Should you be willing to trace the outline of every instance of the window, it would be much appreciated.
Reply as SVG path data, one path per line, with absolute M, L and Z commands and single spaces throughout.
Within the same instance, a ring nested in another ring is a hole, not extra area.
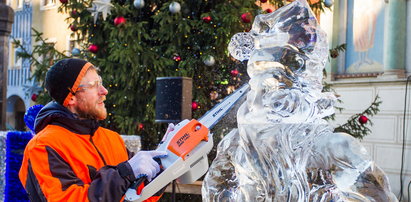
M 20 69 L 22 66 L 22 58 L 18 57 L 18 54 L 23 51 L 19 46 L 13 43 L 13 41 L 11 41 L 10 43 L 9 56 L 10 54 L 9 61 L 9 68 L 12 69 Z M 22 41 L 21 39 L 20 39 L 15 39 L 20 42 L 21 45 Z
M 41 0 L 41 5 L 40 9 L 43 10 L 51 9 L 56 7 L 57 4 L 56 3 L 57 0 Z
M 23 7 L 24 0 L 6 0 L 6 4 L 15 10 L 21 10 Z M 27 1 L 29 0 L 25 0 Z
M 80 52 L 80 47 L 79 40 L 76 39 L 71 37 L 68 37 L 68 49 L 67 47 L 68 52 L 67 55 L 70 56 L 77 56 Z M 77 50 L 74 50 L 75 49 Z
M 347 30 L 347 53 L 346 58 L 345 73 L 353 73 L 376 72 L 383 72 L 383 53 L 384 31 L 384 10 L 382 1 L 366 0 L 355 0 L 353 1 L 348 1 L 348 9 Z
M 333 47 L 346 43 L 346 51 L 338 58 L 337 67 L 333 67 L 335 74 L 335 78 L 376 77 L 384 72 L 384 65 L 383 61 L 384 55 L 384 38 L 385 32 L 384 28 L 385 14 L 385 4 L 383 0 L 346 0 L 348 1 L 343 1 L 334 9 L 338 9 L 341 15 L 337 17 L 339 20 L 339 30 L 344 30 L 343 32 L 335 33 L 334 34 L 338 35 L 338 40 L 333 42 Z
M 53 50 L 51 48 L 49 52 L 47 52 L 44 56 L 43 54 L 43 59 L 48 61 L 50 67 L 54 62 L 55 56 L 55 52 L 51 51 Z M 54 47 L 56 43 L 57 42 L 55 38 L 47 40 L 46 41 L 47 45 L 51 46 L 49 47 Z

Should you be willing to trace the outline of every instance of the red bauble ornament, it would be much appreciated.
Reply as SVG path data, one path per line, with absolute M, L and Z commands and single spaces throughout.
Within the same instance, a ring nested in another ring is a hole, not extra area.
M 251 13 L 247 12 L 248 13 L 243 13 L 241 16 L 241 20 L 245 23 L 250 23 L 253 17 Z
M 116 17 L 114 20 L 114 25 L 117 26 L 121 25 L 126 23 L 126 19 L 122 16 L 118 16 L 120 17 Z
M 177 62 L 181 61 L 181 57 L 179 56 L 173 56 L 173 60 L 175 60 Z
M 273 10 L 269 8 L 265 10 L 267 11 L 265 12 L 269 13 L 273 12 Z
M 78 17 L 78 13 L 76 9 L 74 9 L 70 12 L 70 16 L 74 18 Z
M 99 49 L 99 47 L 97 45 L 93 44 L 91 44 L 88 48 L 89 51 L 93 53 L 97 53 Z
M 203 17 L 202 20 L 206 23 L 210 23 L 212 19 L 211 16 L 205 16 L 207 17 Z
M 35 102 L 36 102 L 37 98 L 38 95 L 34 93 L 33 93 L 31 97 L 31 100 Z
M 261 3 L 265 3 L 269 0 L 260 0 Z
M 68 3 L 68 0 L 60 0 L 61 3 L 64 4 Z
M 230 71 L 232 72 L 230 72 L 233 77 L 236 77 L 238 75 L 239 71 L 236 69 L 232 70 Z
M 144 125 L 141 123 L 139 123 L 138 126 L 138 130 L 144 130 Z
M 192 104 L 192 110 L 194 110 L 198 109 L 199 105 L 197 102 L 193 101 Z
M 358 120 L 361 124 L 364 124 L 368 122 L 368 118 L 366 116 L 362 115 L 361 115 Z
M 77 29 L 78 29 L 76 25 L 71 25 L 70 28 L 73 32 L 77 31 Z

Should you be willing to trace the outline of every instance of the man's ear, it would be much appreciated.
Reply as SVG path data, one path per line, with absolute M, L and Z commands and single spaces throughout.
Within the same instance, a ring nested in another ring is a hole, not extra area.
M 69 101 L 67 106 L 70 107 L 77 105 L 77 100 L 78 102 L 77 96 L 76 98 L 73 94 L 73 97 L 72 95 Z

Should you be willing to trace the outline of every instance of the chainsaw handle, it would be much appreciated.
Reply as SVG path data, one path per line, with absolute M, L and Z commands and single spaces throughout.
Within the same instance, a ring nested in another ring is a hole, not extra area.
M 143 176 L 139 178 L 135 181 L 134 181 L 130 187 L 130 189 L 135 189 L 137 193 L 137 188 L 148 178 L 145 176 Z M 161 169 L 162 167 L 161 159 L 156 157 L 154 158 L 153 158 L 160 166 Z M 161 173 L 163 171 L 161 170 L 157 175 Z
M 130 187 L 130 189 L 135 189 L 137 192 L 137 189 L 147 178 L 144 176 L 139 178 L 135 181 L 134 181 Z

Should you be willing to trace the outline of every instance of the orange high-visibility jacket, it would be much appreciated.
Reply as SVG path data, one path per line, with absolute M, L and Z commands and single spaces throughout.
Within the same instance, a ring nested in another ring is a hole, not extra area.
M 126 191 L 136 179 L 130 165 L 127 161 L 133 154 L 126 149 L 124 142 L 119 134 L 107 129 L 100 127 L 96 121 L 92 120 L 79 120 L 70 112 L 64 107 L 52 101 L 42 109 L 36 119 L 36 124 L 35 128 L 36 134 L 26 147 L 22 164 L 19 174 L 20 179 L 28 194 L 31 201 L 121 201 Z M 160 197 L 156 196 L 151 199 L 157 199 Z

